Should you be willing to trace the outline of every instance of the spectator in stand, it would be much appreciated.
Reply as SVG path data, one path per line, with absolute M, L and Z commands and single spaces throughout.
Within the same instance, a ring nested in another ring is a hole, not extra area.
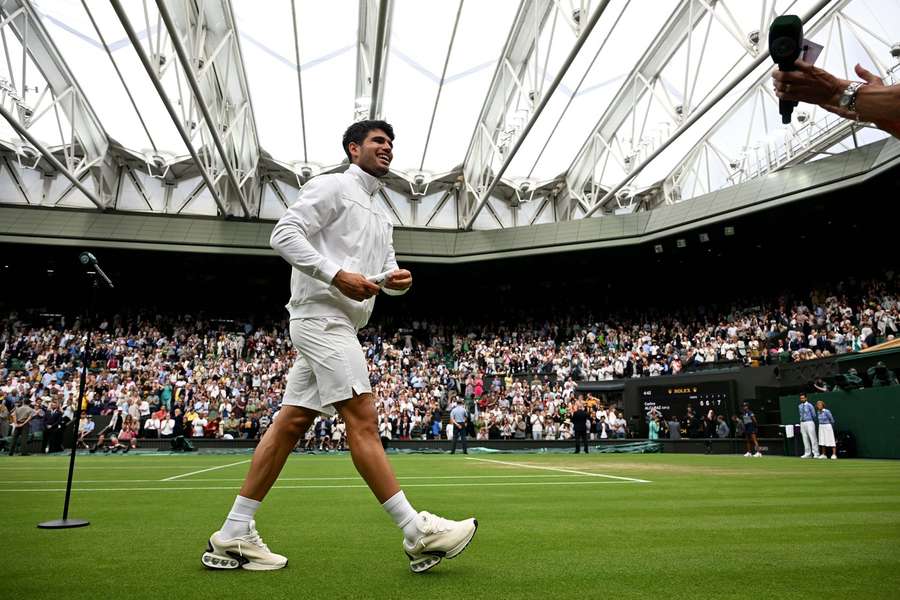
M 724 439 L 730 436 L 730 429 L 724 415 L 718 415 L 717 418 L 716 430 L 716 434 L 719 439 Z
M 124 454 L 137 447 L 137 425 L 130 415 L 125 417 L 121 430 L 112 438 L 110 450 L 115 453 L 122 449 Z
M 536 408 L 534 413 L 530 415 L 530 420 L 533 440 L 541 440 L 544 432 L 543 419 L 539 408 Z
M 681 423 L 672 415 L 667 422 L 667 425 L 669 433 L 669 439 L 676 440 L 681 440 Z
M 660 422 L 660 418 L 658 414 L 653 414 L 649 422 L 648 427 L 649 427 L 648 438 L 650 440 L 659 440 Z
M 95 428 L 95 424 L 90 415 L 82 414 L 78 426 L 78 439 L 76 445 L 78 447 L 88 449 L 87 439 L 91 436 Z
M 163 417 L 159 422 L 159 438 L 168 439 L 175 437 L 176 424 L 176 420 L 166 412 Z M 176 414 L 180 414 L 180 409 L 176 408 Z
M 624 439 L 627 434 L 627 423 L 621 411 L 616 414 L 615 430 L 615 434 L 616 438 L 620 439 Z

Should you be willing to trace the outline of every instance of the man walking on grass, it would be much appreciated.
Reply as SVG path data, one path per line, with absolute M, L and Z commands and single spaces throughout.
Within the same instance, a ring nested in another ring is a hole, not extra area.
M 476 533 L 477 520 L 450 521 L 425 512 L 416 512 L 400 488 L 379 440 L 376 411 L 365 359 L 356 332 L 367 323 L 379 290 L 391 295 L 405 294 L 413 280 L 410 272 L 397 266 L 392 240 L 392 224 L 375 199 L 391 163 L 394 134 L 391 126 L 384 121 L 361 121 L 349 126 L 341 142 L 351 164 L 345 173 L 318 176 L 304 185 L 297 201 L 276 224 L 269 244 L 291 265 L 290 336 L 300 355 L 289 372 L 280 414 L 256 448 L 247 477 L 221 529 L 212 534 L 201 562 L 210 569 L 274 570 L 286 566 L 288 558 L 271 552 L 257 533 L 254 520 L 256 510 L 278 476 L 294 446 L 320 413 L 326 415 L 340 414 L 345 424 L 353 463 L 387 513 L 404 533 L 403 547 L 413 572 L 421 573 L 462 552 Z

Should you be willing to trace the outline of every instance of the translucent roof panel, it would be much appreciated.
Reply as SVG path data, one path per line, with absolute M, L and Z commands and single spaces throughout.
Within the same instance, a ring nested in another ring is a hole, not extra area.
M 51 148 L 72 143 L 71 126 L 65 112 L 53 103 L 54 98 L 46 80 L 28 53 L 23 53 L 23 48 L 18 38 L 4 30 L 4 52 L 6 60 L 0 61 L 0 77 L 4 107 L 18 114 L 21 119 L 26 110 L 32 114 L 29 132 L 42 144 Z M 14 144 L 25 143 L 19 135 L 5 119 L 0 119 L 0 139 Z
M 125 147 L 138 152 L 152 150 L 153 146 L 174 156 L 185 156 L 188 152 L 145 71 L 120 22 L 107 1 L 101 0 L 89 0 L 87 5 L 96 25 L 96 29 L 81 3 L 67 0 L 41 0 L 37 7 L 41 14 L 44 24 L 66 61 L 110 137 Z M 140 3 L 125 2 L 132 24 L 144 39 L 148 38 L 146 20 Z M 106 43 L 150 132 L 148 137 L 104 48 L 100 35 Z M 151 5 L 152 23 L 156 23 L 155 6 Z
M 260 2 L 252 0 L 234 0 L 234 6 L 261 146 L 277 160 L 285 163 L 310 162 L 325 166 L 336 164 L 345 158 L 341 145 L 341 134 L 353 120 L 356 67 L 356 51 L 359 3 L 353 0 L 333 0 L 326 3 L 315 0 L 299 0 L 295 2 L 296 24 L 293 19 L 290 1 L 268 2 L 265 10 L 260 10 Z M 294 33 L 295 25 L 299 42 L 300 68 L 303 91 L 303 121 L 307 130 L 302 128 Z
M 382 115 L 394 126 L 398 139 L 395 148 L 394 169 L 408 172 L 422 170 L 432 173 L 445 172 L 461 164 L 470 140 L 499 56 L 518 5 L 516 0 L 499 0 L 483 3 L 450 1 L 446 2 L 418 2 L 414 0 L 399 0 L 395 4 L 385 85 Z M 459 21 L 442 88 L 440 84 L 454 23 L 461 4 Z M 426 151 L 425 144 L 431 125 L 431 137 Z M 439 87 L 441 99 L 435 107 Z
M 619 0 L 610 3 L 590 36 L 571 65 L 561 83 L 510 166 L 509 173 L 511 177 L 521 176 L 543 180 L 562 174 L 572 161 L 604 108 L 615 102 L 629 101 L 614 96 L 627 75 L 676 5 L 676 0 L 661 0 L 654 3 L 654 10 L 648 12 L 645 5 L 636 1 Z M 558 30 L 554 43 L 556 50 L 547 74 L 548 79 L 555 77 L 575 40 L 570 31 Z
M 615 207 L 595 205 L 596 196 L 627 184 L 626 192 L 660 187 L 670 202 L 685 200 L 884 135 L 864 124 L 853 124 L 815 106 L 800 105 L 791 124 L 782 125 L 768 75 L 772 67 L 766 48 L 767 26 L 777 14 L 807 14 L 820 0 L 579 0 L 489 0 L 392 0 L 378 114 L 394 125 L 397 136 L 393 169 L 402 179 L 419 171 L 438 176 L 461 167 L 472 147 L 464 172 L 466 189 L 480 201 L 504 162 L 503 185 L 518 189 L 524 178 L 542 184 L 565 173 L 568 194 L 576 195 L 581 213 Z M 372 52 L 374 10 L 385 3 L 366 0 L 367 23 L 360 25 L 361 0 L 208 0 L 204 3 L 166 0 L 180 27 L 194 22 L 199 8 L 216 8 L 201 41 L 185 45 L 199 48 L 208 70 L 200 69 L 203 90 L 213 101 L 217 132 L 248 132 L 241 143 L 253 147 L 241 173 L 251 177 L 257 164 L 253 131 L 263 152 L 285 167 L 309 162 L 327 169 L 346 160 L 339 140 L 346 126 L 359 116 L 357 90 L 367 86 L 358 74 L 375 65 L 357 64 Z M 31 54 L 22 51 L 14 23 L 5 23 L 0 73 L 3 101 L 44 145 L 74 151 L 73 132 L 92 136 L 100 153 L 106 149 L 104 134 L 130 151 L 187 161 L 190 154 L 111 4 L 105 0 L 33 0 L 26 5 L 39 19 L 59 54 L 35 52 L 44 35 L 39 31 Z M 840 77 L 858 80 L 852 69 L 857 62 L 892 83 L 900 83 L 900 61 L 892 54 L 900 27 L 899 0 L 831 0 L 805 23 L 806 36 L 825 47 L 815 64 Z M 121 4 L 201 162 L 204 175 L 221 178 L 231 150 L 215 152 L 210 128 L 202 117 L 154 0 L 121 0 Z M 55 102 L 47 77 L 65 94 L 69 69 L 91 110 L 73 111 Z M 478 214 L 478 227 L 512 223 L 503 211 L 509 187 Z M 235 127 L 228 110 L 244 110 L 248 92 L 253 108 L 251 126 Z M 218 48 L 228 48 L 210 60 L 209 39 L 227 38 L 234 24 L 240 50 L 222 41 Z M 96 114 L 103 129 L 72 126 L 67 114 Z M 578 43 L 582 46 L 552 94 L 549 87 Z M 0 137 L 7 146 L 21 142 L 8 123 L 0 123 Z M 605 9 L 589 36 L 578 37 L 601 4 Z M 226 72 L 243 59 L 238 93 Z M 543 111 L 534 119 L 536 108 L 546 99 Z M 234 23 L 223 9 L 233 7 Z

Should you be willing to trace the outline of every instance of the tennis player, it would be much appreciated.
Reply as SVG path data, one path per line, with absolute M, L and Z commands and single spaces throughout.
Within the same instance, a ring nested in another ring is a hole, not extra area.
M 368 321 L 379 291 L 395 296 L 406 292 L 412 284 L 412 273 L 397 266 L 392 239 L 392 223 L 376 198 L 391 164 L 394 132 L 385 121 L 360 121 L 347 128 L 341 142 L 351 164 L 345 173 L 317 176 L 304 185 L 297 201 L 275 225 L 269 244 L 292 266 L 289 335 L 300 356 L 289 371 L 281 411 L 254 451 L 249 472 L 222 527 L 211 536 L 201 563 L 212 569 L 274 570 L 286 567 L 288 558 L 270 551 L 257 532 L 254 520 L 256 511 L 282 469 L 289 454 L 319 413 L 327 415 L 342 415 L 354 466 L 403 534 L 403 546 L 412 571 L 419 574 L 464 551 L 476 532 L 477 520 L 452 521 L 414 509 L 399 486 L 379 440 L 375 405 L 364 355 L 356 334 Z

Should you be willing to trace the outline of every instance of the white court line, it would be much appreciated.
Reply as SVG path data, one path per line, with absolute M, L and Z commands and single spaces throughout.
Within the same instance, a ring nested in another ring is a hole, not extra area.
M 403 487 L 453 487 L 476 486 L 518 486 L 585 485 L 606 484 L 629 483 L 625 481 L 595 481 L 563 481 L 541 482 L 478 482 L 468 483 L 464 482 L 424 484 L 408 484 Z M 136 487 L 114 488 L 73 488 L 72 492 L 157 491 L 225 490 L 234 490 L 234 486 L 184 487 L 167 487 Z M 328 485 L 274 486 L 273 489 L 291 489 L 295 490 L 312 489 L 337 489 L 356 488 L 369 489 L 366 484 L 352 484 L 350 485 Z M 40 489 L 0 489 L 0 493 L 25 492 L 64 492 L 66 488 Z
M 396 476 L 400 480 L 419 480 L 470 479 L 542 479 L 576 477 L 580 475 L 549 475 L 465 475 L 443 476 Z M 348 477 L 279 477 L 277 481 L 341 481 L 348 480 L 355 481 L 359 480 L 360 476 L 352 476 Z M 161 482 L 155 479 L 151 480 L 143 479 L 135 480 L 115 479 L 93 480 L 76 479 L 74 484 L 89 483 L 142 483 Z M 0 485 L 43 484 L 51 484 L 66 483 L 66 480 L 9 480 L 7 481 L 0 481 Z M 191 479 L 190 483 L 205 482 L 217 482 L 244 481 L 244 478 L 213 478 L 211 479 Z
M 625 477 L 567 469 L 563 468 L 551 467 L 511 462 L 496 460 L 467 457 L 468 460 L 498 464 L 517 467 L 560 472 L 586 476 L 607 478 L 617 480 L 627 481 L 639 483 L 651 483 L 650 481 L 641 479 Z
M 245 460 L 223 465 L 216 466 L 205 469 L 195 471 L 174 476 L 160 480 L 160 481 L 164 482 L 176 480 L 180 478 L 202 473 L 239 465 L 249 463 L 253 459 L 247 459 Z
M 83 466 L 76 464 L 76 471 L 87 470 L 132 470 L 136 468 L 145 469 L 177 469 L 190 468 L 197 465 L 142 465 L 120 466 Z M 15 471 L 52 471 L 67 470 L 68 465 L 61 464 L 54 467 L 20 467 L 4 468 L 0 467 L 0 473 Z

